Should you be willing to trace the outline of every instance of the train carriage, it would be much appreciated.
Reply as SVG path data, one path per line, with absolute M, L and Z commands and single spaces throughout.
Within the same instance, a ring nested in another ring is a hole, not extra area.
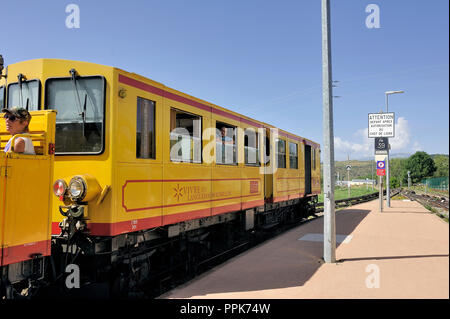
M 232 225 L 227 231 L 249 230 L 270 227 L 282 221 L 285 212 L 292 218 L 304 217 L 313 212 L 311 208 L 320 192 L 320 171 L 319 144 L 165 86 L 152 80 L 120 69 L 91 63 L 51 59 L 39 59 L 10 65 L 7 70 L 7 80 L 0 78 L 0 101 L 5 107 L 20 106 L 33 110 L 57 110 L 55 129 L 55 158 L 53 174 L 55 193 L 51 200 L 53 248 L 59 252 L 59 261 L 67 253 L 77 257 L 83 273 L 96 280 L 108 280 L 119 286 L 123 285 L 125 268 L 130 267 L 141 269 L 140 279 L 148 278 L 155 265 L 146 264 L 154 257 L 163 269 L 166 257 L 161 257 L 163 251 L 176 240 L 177 254 L 188 258 L 191 254 L 183 241 L 201 243 L 224 230 L 222 225 Z M 121 280 L 110 279 L 113 271 Z

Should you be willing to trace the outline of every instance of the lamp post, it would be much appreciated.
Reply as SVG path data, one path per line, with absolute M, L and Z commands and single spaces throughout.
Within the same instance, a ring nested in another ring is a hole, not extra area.
M 387 207 L 391 207 L 390 202 L 390 175 L 389 162 L 389 158 L 390 144 L 388 143 L 387 159 L 386 164 L 386 192 L 387 194 L 386 195 Z M 385 92 L 386 98 L 386 112 L 389 113 L 388 104 L 388 96 L 392 94 L 397 94 L 404 93 L 404 91 L 399 91 L 401 90 L 397 91 L 387 91 Z

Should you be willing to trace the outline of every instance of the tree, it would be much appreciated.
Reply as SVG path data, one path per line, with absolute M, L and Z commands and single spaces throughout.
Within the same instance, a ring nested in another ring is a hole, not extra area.
M 402 182 L 402 185 L 407 185 L 407 173 L 406 164 L 408 160 L 407 158 L 394 158 L 390 160 L 389 165 L 391 181 L 391 185 L 393 184 L 393 178 L 395 178 L 396 183 L 394 184 L 399 186 L 391 186 L 393 187 L 399 187 Z
M 449 175 L 449 157 L 444 155 L 438 155 L 434 157 L 434 160 L 436 168 L 437 168 L 434 174 L 435 177 L 448 177 Z
M 396 188 L 400 187 L 400 182 L 398 178 L 394 176 L 392 177 L 390 177 L 390 187 L 392 188 Z
M 420 182 L 423 178 L 428 177 L 433 175 L 436 170 L 436 166 L 431 156 L 426 153 L 427 152 L 419 151 L 409 157 L 406 163 L 406 170 L 411 172 L 411 179 L 413 183 Z

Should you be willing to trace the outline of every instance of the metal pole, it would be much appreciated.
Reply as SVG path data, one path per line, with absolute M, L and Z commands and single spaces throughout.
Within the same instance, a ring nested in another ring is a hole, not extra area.
M 373 170 L 374 163 L 373 161 L 371 166 L 372 180 L 372 192 L 374 189 L 374 185 Z
M 411 182 L 410 171 L 407 172 L 408 176 L 408 189 L 412 188 L 411 187 Z
M 380 203 L 380 207 L 379 211 L 382 212 L 383 210 L 383 193 L 382 180 L 382 176 L 379 176 L 379 195 Z
M 389 138 L 387 138 L 388 148 L 387 146 L 387 151 L 386 170 L 386 181 L 387 185 L 386 188 L 387 194 L 386 203 L 387 207 L 391 207 L 390 202 L 390 178 L 389 159 L 390 147 L 389 142 Z M 386 94 L 386 105 L 387 113 L 389 112 L 388 109 L 388 94 Z
M 323 129 L 324 157 L 323 161 L 324 167 L 323 171 L 324 173 L 324 248 L 324 261 L 327 263 L 335 263 L 336 259 L 335 253 L 336 249 L 335 211 L 334 188 L 334 144 L 332 94 L 331 51 L 330 26 L 330 18 L 329 9 L 330 5 L 329 0 L 322 0 L 322 62 L 323 84 Z
M 351 195 L 350 184 L 350 178 L 349 180 L 350 176 L 349 177 L 350 173 L 349 174 L 350 170 L 348 169 L 347 169 L 347 175 L 348 185 L 347 183 L 348 187 L 348 197 L 349 199 Z

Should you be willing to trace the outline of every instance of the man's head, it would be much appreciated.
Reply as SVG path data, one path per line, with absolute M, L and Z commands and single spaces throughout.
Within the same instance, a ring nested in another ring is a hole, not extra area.
M 7 108 L 2 109 L 2 113 L 4 113 L 4 117 L 6 122 L 6 127 L 9 133 L 13 135 L 25 132 L 28 132 L 28 126 L 31 120 L 31 114 L 27 110 L 23 108 L 19 108 L 15 107 L 16 108 L 6 109 Z

